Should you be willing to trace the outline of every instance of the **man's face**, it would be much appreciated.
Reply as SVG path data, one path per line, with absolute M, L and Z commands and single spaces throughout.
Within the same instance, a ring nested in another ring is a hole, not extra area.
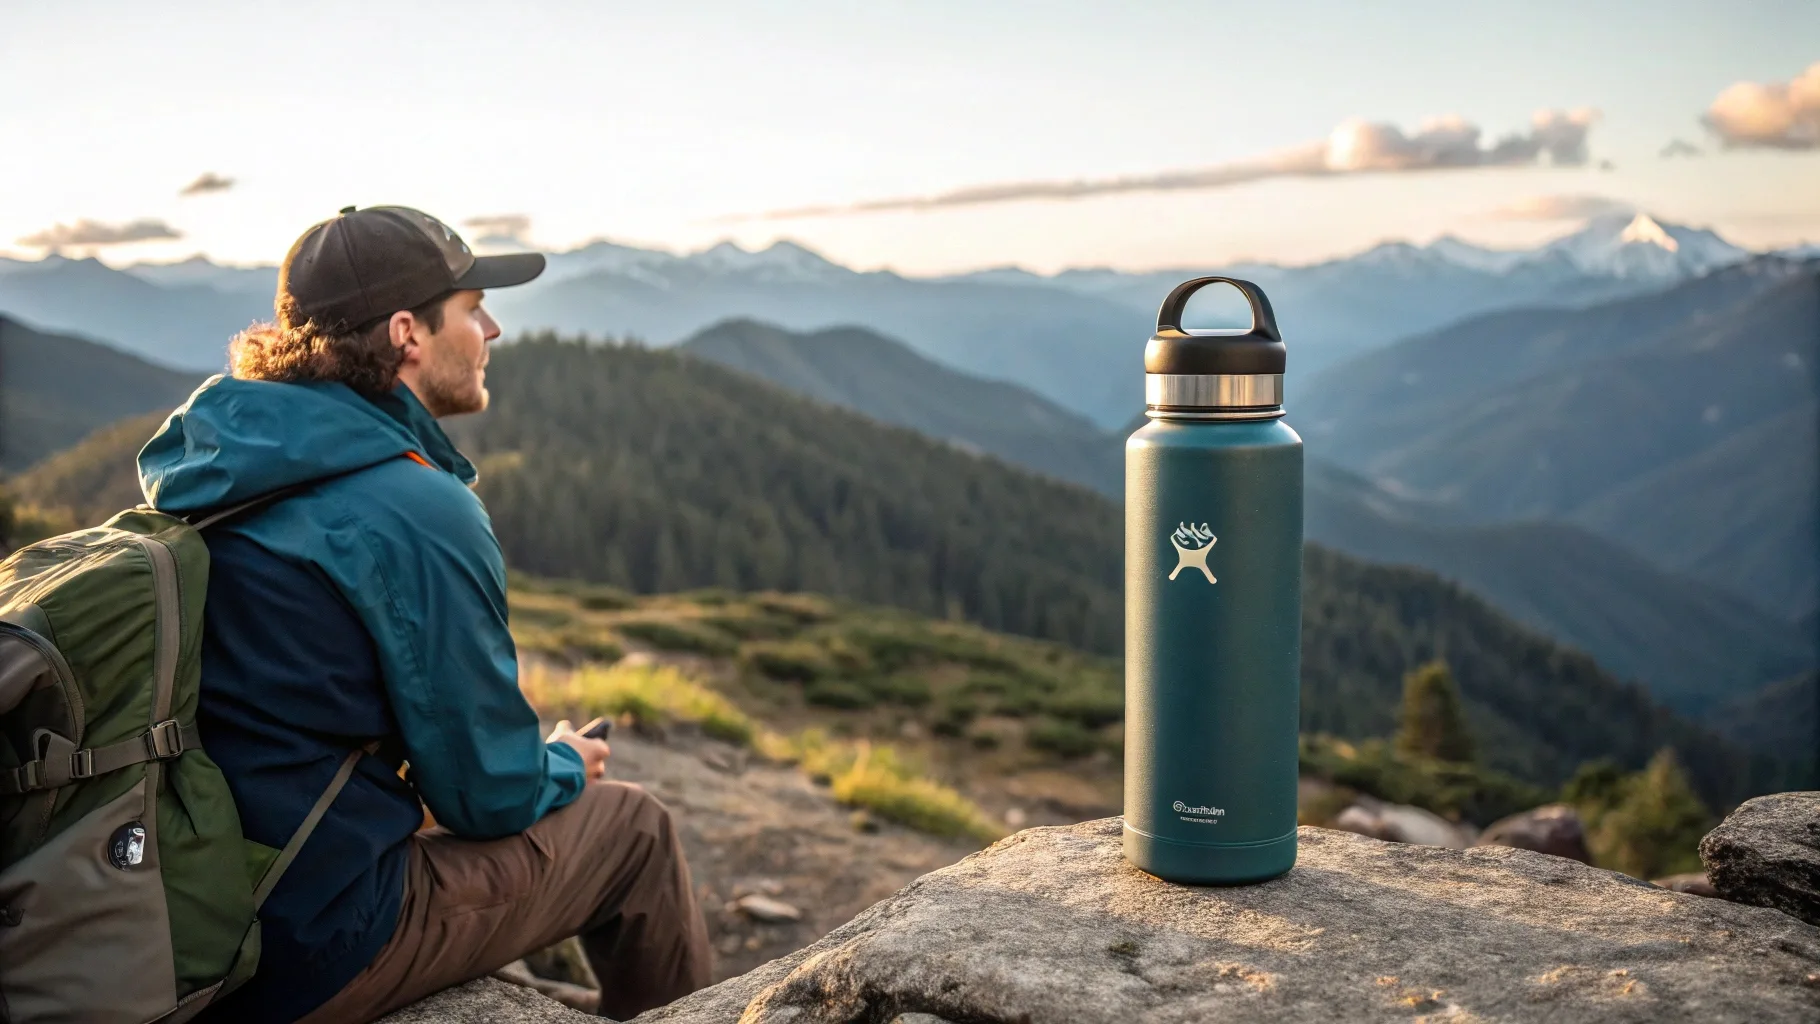
M 442 417 L 482 411 L 487 407 L 489 395 L 485 385 L 485 366 L 489 357 L 488 344 L 500 335 L 500 328 L 481 304 L 483 292 L 475 290 L 456 291 L 445 302 L 441 329 L 430 333 L 422 322 L 414 323 L 411 332 L 416 351 L 407 350 L 406 363 L 399 375 L 434 417 Z

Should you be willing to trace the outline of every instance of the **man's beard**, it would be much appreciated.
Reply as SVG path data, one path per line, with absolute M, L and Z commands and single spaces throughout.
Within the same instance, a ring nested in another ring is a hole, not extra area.
M 418 382 L 423 394 L 419 396 L 427 410 L 437 418 L 483 411 L 487 407 L 489 396 L 487 389 L 476 380 L 476 368 L 451 353 L 434 359 L 427 365 Z

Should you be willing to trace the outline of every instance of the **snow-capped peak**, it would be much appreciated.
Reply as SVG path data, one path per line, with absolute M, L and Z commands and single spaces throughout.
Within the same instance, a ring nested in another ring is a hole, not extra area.
M 750 274 L 772 281 L 801 281 L 823 279 L 834 273 L 850 273 L 804 246 L 789 240 L 779 240 L 762 250 L 750 251 L 729 240 L 687 257 L 689 262 L 710 271 Z
M 1455 264 L 1473 269 L 1501 273 L 1508 270 L 1528 257 L 1530 253 L 1520 250 L 1501 250 L 1488 248 L 1467 242 L 1453 235 L 1443 235 L 1433 240 L 1426 248 L 1431 252 Z
M 1619 235 L 1620 241 L 1625 244 L 1653 244 L 1673 253 L 1679 251 L 1679 242 L 1665 231 L 1662 226 L 1647 214 L 1639 212 Z
M 1549 243 L 1538 254 L 1561 256 L 1583 272 L 1607 276 L 1661 280 L 1674 280 L 1700 274 L 1747 259 L 1751 253 L 1724 240 L 1712 231 L 1665 223 L 1645 213 L 1612 215 L 1593 218 L 1582 229 Z

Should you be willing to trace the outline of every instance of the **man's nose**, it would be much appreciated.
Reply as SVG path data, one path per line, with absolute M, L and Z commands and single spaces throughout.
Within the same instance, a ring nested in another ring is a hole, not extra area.
M 491 342 L 501 335 L 502 331 L 499 325 L 483 307 L 480 312 L 483 329 L 483 339 L 487 342 Z

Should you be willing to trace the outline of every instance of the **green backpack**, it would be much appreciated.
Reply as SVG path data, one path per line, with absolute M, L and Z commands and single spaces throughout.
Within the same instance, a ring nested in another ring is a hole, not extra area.
M 352 772 L 363 750 L 353 751 L 282 852 L 245 841 L 225 777 L 201 747 L 197 729 L 201 641 L 209 556 L 199 530 L 279 495 L 271 495 L 191 523 L 144 508 L 122 512 L 104 525 L 28 545 L 0 562 L 0 1022 L 184 1022 L 250 977 L 257 966 L 260 946 L 257 911 Z

